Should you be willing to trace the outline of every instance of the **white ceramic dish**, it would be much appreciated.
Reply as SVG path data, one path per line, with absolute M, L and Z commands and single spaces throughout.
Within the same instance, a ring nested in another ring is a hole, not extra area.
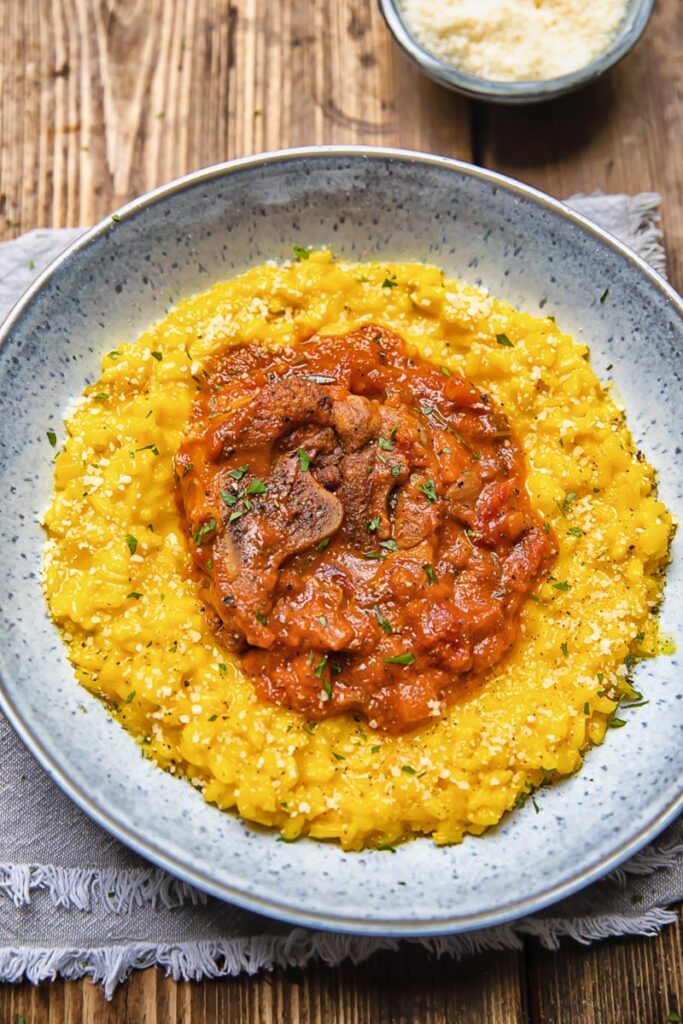
M 132 739 L 76 684 L 57 632 L 49 621 L 37 575 L 43 535 L 37 518 L 50 497 L 54 451 L 44 438 L 68 403 L 98 373 L 99 355 L 123 337 L 132 338 L 176 301 L 265 259 L 289 258 L 292 244 L 329 245 L 344 257 L 428 260 L 532 312 L 552 311 L 562 326 L 591 344 L 594 366 L 600 375 L 611 362 L 638 443 L 661 472 L 661 495 L 675 513 L 683 510 L 680 355 L 683 326 L 681 299 L 631 251 L 554 200 L 488 171 L 436 157 L 397 151 L 347 148 L 294 151 L 261 156 L 206 169 L 134 201 L 84 235 L 31 288 L 2 327 L 0 355 L 0 470 L 4 507 L 0 523 L 4 569 L 0 582 L 0 704 L 13 725 L 52 777 L 92 818 L 145 857 L 215 895 L 272 916 L 325 928 L 370 934 L 425 935 L 480 928 L 534 911 L 594 880 L 640 848 L 670 821 L 681 807 L 683 706 L 679 658 L 661 658 L 637 668 L 637 685 L 651 701 L 589 755 L 580 774 L 538 795 L 539 815 L 528 807 L 508 817 L 496 830 L 455 847 L 437 848 L 428 838 L 407 844 L 395 853 L 344 854 L 336 845 L 306 841 L 288 845 L 206 804 L 196 790 L 142 760 Z M 662 615 L 663 629 L 683 648 L 681 536 L 675 538 Z M 608 285 L 609 301 L 599 302 Z

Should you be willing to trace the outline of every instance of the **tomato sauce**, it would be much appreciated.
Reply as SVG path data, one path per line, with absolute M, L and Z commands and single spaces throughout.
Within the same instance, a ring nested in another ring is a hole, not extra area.
M 179 493 L 206 602 L 224 645 L 237 652 L 260 697 L 317 720 L 349 711 L 363 713 L 372 727 L 396 733 L 436 717 L 465 684 L 499 663 L 515 642 L 524 601 L 545 573 L 556 553 L 555 540 L 531 508 L 525 485 L 525 458 L 504 414 L 492 400 L 465 379 L 420 357 L 395 333 L 379 325 L 367 325 L 342 336 L 315 336 L 275 351 L 250 343 L 228 349 L 215 361 L 196 400 L 186 436 L 175 458 Z

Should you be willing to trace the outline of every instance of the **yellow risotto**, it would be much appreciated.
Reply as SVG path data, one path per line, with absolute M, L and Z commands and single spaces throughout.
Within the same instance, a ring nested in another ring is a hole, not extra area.
M 337 839 L 346 850 L 390 846 L 415 834 L 431 834 L 438 844 L 459 842 L 465 833 L 482 833 L 545 781 L 577 771 L 588 744 L 601 742 L 622 698 L 638 699 L 627 678 L 634 660 L 657 652 L 656 609 L 673 521 L 657 497 L 654 470 L 638 455 L 618 403 L 603 388 L 588 364 L 588 348 L 562 333 L 552 318 L 531 317 L 426 265 L 336 262 L 328 252 L 299 253 L 299 259 L 283 266 L 263 265 L 182 303 L 135 341 L 123 343 L 103 357 L 101 378 L 67 412 L 68 439 L 56 459 L 54 497 L 45 517 L 44 587 L 52 616 L 61 630 L 79 682 L 104 702 L 154 764 L 188 778 L 210 803 L 293 838 Z M 524 610 L 519 640 L 511 656 L 489 673 L 483 686 L 466 689 L 433 723 L 403 735 L 382 734 L 347 714 L 312 724 L 295 712 L 259 700 L 235 657 L 222 649 L 202 607 L 176 502 L 173 460 L 209 359 L 228 345 L 246 341 L 281 347 L 316 332 L 335 335 L 372 321 L 394 329 L 426 357 L 461 374 L 492 395 L 507 414 L 526 453 L 531 504 L 552 528 L 560 544 L 557 561 Z

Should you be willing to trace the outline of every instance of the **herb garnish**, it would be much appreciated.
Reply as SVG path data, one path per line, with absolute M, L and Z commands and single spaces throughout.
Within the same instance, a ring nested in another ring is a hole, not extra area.
M 321 553 L 326 549 L 329 544 L 331 539 L 330 537 L 325 537 L 320 543 L 315 546 L 315 550 Z
M 430 478 L 426 483 L 418 485 L 418 489 L 423 493 L 430 503 L 434 503 L 437 499 L 434 480 Z
M 368 551 L 363 553 L 363 557 L 367 559 L 382 560 L 386 558 L 385 552 L 375 551 Z
M 307 472 L 309 470 L 311 459 L 310 455 L 302 448 L 298 448 L 296 453 L 298 457 L 300 470 L 303 472 Z
M 433 567 L 429 563 L 425 563 L 423 566 L 424 571 L 429 581 L 434 584 L 438 583 L 438 578 Z
M 393 451 L 393 443 L 389 440 L 380 435 L 378 439 L 378 444 L 381 449 L 387 451 Z
M 393 631 L 392 627 L 390 623 L 382 614 L 380 610 L 378 605 L 376 604 L 374 608 L 375 615 L 382 629 L 387 635 L 391 635 Z
M 293 245 L 293 251 L 296 257 L 297 261 L 308 260 L 310 256 L 310 251 L 304 247 L 297 245 Z
M 249 484 L 246 489 L 246 494 L 253 495 L 262 494 L 267 491 L 267 485 L 263 481 L 258 478 L 254 478 Z
M 446 377 L 450 377 L 452 376 L 452 372 L 450 369 L 443 365 L 441 365 L 440 368 L 441 373 Z
M 162 352 L 158 351 L 153 351 L 150 353 L 153 358 L 158 361 L 162 361 L 163 357 L 163 356 Z
M 367 524 L 368 531 L 372 532 L 376 532 L 379 528 L 381 524 L 381 520 L 380 516 L 374 516 Z
M 398 547 L 396 543 L 393 539 L 388 539 L 380 542 L 380 547 L 393 552 L 398 550 Z
M 47 430 L 46 435 L 50 445 L 55 448 L 57 441 L 57 436 L 55 430 Z
M 131 703 L 133 699 L 134 699 L 136 695 L 136 691 L 134 690 L 127 695 L 126 699 L 126 703 Z
M 416 655 L 412 652 L 405 652 L 401 654 L 384 659 L 384 664 L 408 666 L 412 664 L 416 661 Z
M 560 581 L 554 584 L 553 583 L 553 588 L 560 591 L 568 591 L 570 588 L 570 584 L 566 581 Z
M 196 546 L 200 546 L 207 534 L 215 530 L 217 525 L 215 518 L 211 517 L 208 521 L 201 526 L 194 536 L 194 541 Z
M 562 515 L 566 517 L 570 507 L 577 497 L 577 492 L 568 492 L 562 502 L 556 501 L 556 503 Z
M 506 347 L 514 347 L 513 344 L 505 333 L 497 333 L 496 336 L 496 340 L 499 345 Z
M 568 646 L 566 642 L 564 642 L 560 645 L 562 653 L 565 657 L 568 656 Z
M 100 401 L 105 401 L 109 399 L 109 395 L 105 393 L 102 392 L 95 395 L 93 399 Z
M 234 480 L 239 481 L 245 476 L 248 471 L 248 463 L 242 466 L 230 471 L 228 475 Z
M 584 536 L 584 532 L 581 528 L 577 527 L 572 527 L 567 530 L 567 533 L 572 535 L 576 537 L 580 537 Z
M 623 727 L 627 724 L 626 721 L 615 717 L 613 717 L 607 720 L 607 727 L 612 728 L 619 728 Z
M 255 613 L 255 617 L 258 622 L 264 626 L 268 624 L 268 617 L 262 612 L 258 611 Z
M 600 297 L 600 304 L 604 304 L 609 294 L 609 287 L 607 287 L 604 291 Z
M 317 617 L 319 623 L 324 629 L 327 625 L 328 621 L 327 616 L 323 614 Z
M 126 542 L 128 546 L 131 555 L 134 555 L 136 551 L 138 542 L 136 538 L 130 534 L 126 534 Z
M 217 667 L 221 676 L 223 676 L 227 674 L 227 665 L 224 663 L 218 663 Z
M 405 774 L 416 775 L 416 770 L 412 766 L 408 764 L 401 765 L 401 769 Z
M 132 599 L 136 600 L 140 599 L 143 595 L 139 592 L 131 592 L 127 595 L 127 599 Z
M 397 286 L 397 280 L 391 280 L 386 277 L 382 284 L 382 287 L 387 288 L 393 288 Z

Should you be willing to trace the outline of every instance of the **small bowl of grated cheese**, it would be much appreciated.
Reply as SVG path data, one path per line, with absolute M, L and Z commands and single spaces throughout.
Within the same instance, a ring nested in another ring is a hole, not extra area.
M 530 103 L 550 99 L 574 90 L 596 79 L 620 60 L 634 47 L 647 26 L 655 0 L 378 0 L 386 22 L 400 47 L 436 82 L 470 97 L 504 103 Z

